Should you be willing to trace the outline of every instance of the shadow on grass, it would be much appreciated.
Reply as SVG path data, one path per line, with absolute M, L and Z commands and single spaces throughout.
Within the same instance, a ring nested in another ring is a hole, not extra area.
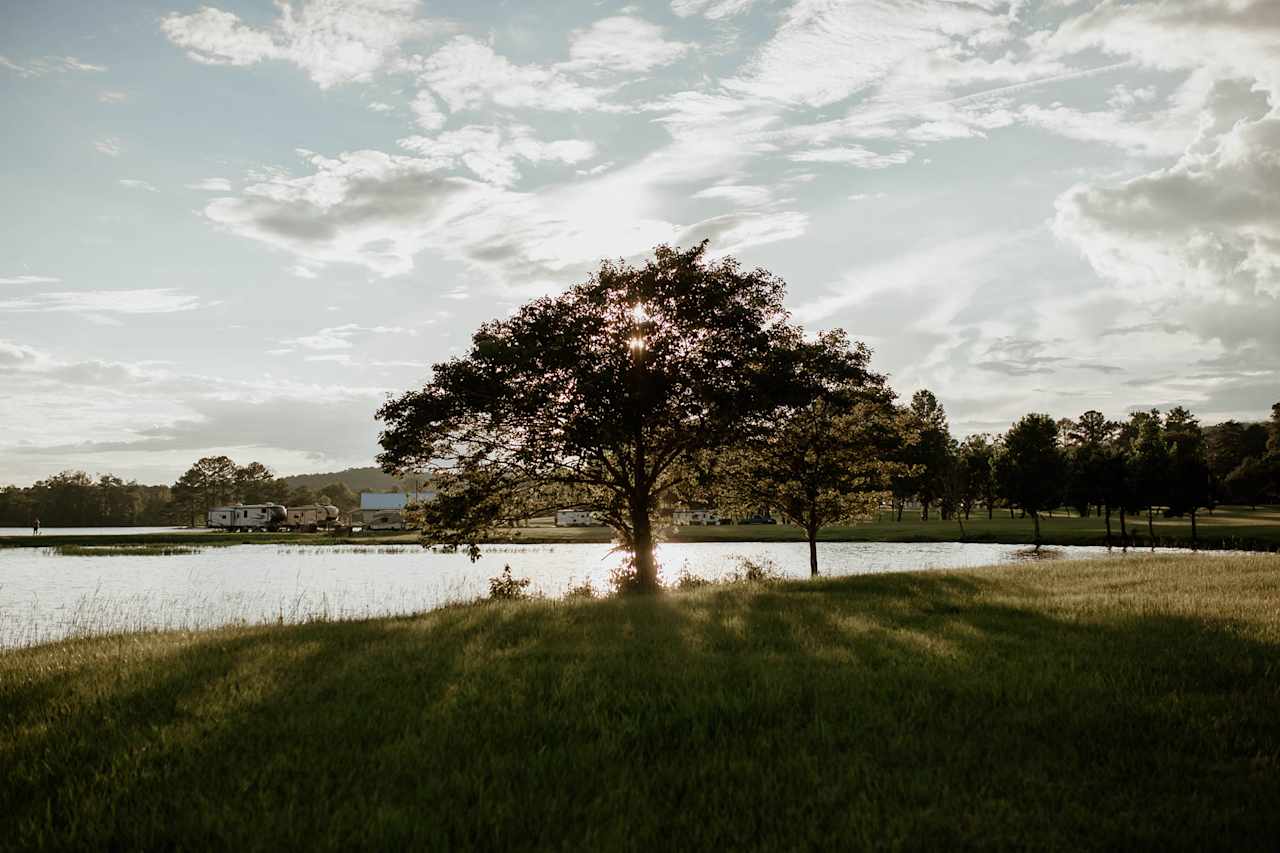
M 22 666 L 24 683 L 0 685 L 1 843 L 24 847 L 470 847 L 677 848 L 861 846 L 1077 846 L 1268 847 L 1280 830 L 1274 804 L 1280 800 L 1280 652 L 1222 623 L 1131 611 L 1064 617 L 1022 602 L 1012 579 L 917 574 L 869 576 L 762 587 L 734 586 L 650 599 L 455 607 L 408 619 L 234 630 L 189 638 L 119 641 L 122 652 L 62 674 L 50 663 L 112 640 L 16 652 L 0 675 Z

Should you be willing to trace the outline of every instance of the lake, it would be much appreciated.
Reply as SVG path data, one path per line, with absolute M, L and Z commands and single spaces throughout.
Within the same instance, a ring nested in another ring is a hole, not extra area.
M 188 548 L 189 553 L 158 555 L 70 556 L 51 548 L 0 549 L 0 648 L 27 645 L 74 636 L 153 629 L 199 629 L 234 623 L 295 622 L 315 618 L 357 618 L 411 613 L 487 595 L 488 581 L 510 563 L 514 575 L 531 578 L 530 591 L 554 597 L 589 579 L 599 593 L 607 590 L 610 573 L 622 560 L 604 544 L 490 545 L 476 564 L 463 555 L 432 552 L 414 545 L 364 546 L 248 545 Z M 957 568 L 1028 560 L 1026 546 L 959 543 L 820 543 L 820 569 L 829 576 L 911 570 Z M 713 580 L 739 568 L 743 557 L 772 561 L 781 575 L 808 577 L 807 543 L 784 543 L 669 543 L 658 546 L 664 580 L 671 583 L 683 571 Z M 1046 550 L 1063 557 L 1084 558 L 1107 555 L 1102 547 L 1058 547 Z

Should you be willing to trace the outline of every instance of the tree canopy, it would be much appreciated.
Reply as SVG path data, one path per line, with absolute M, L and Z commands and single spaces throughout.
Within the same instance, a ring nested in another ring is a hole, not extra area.
M 817 389 L 801 369 L 804 337 L 783 307 L 784 282 L 764 269 L 744 270 L 732 259 L 708 260 L 705 241 L 687 251 L 663 246 L 641 266 L 606 261 L 590 278 L 559 295 L 533 300 L 506 319 L 487 322 L 475 334 L 468 354 L 434 366 L 430 382 L 386 403 L 377 414 L 384 423 L 379 461 L 388 473 L 431 473 L 438 498 L 422 508 L 424 540 L 450 547 L 465 547 L 475 556 L 486 531 L 538 513 L 570 506 L 598 512 L 633 556 L 637 586 L 655 589 L 654 516 L 659 502 L 684 480 L 702 452 L 742 442 L 768 429 L 782 407 L 813 399 Z

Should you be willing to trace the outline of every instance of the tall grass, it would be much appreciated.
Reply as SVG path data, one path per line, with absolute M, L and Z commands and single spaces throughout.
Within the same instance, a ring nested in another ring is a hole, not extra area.
M 888 847 L 1274 849 L 1280 820 L 1280 559 L 1259 555 L 1207 558 L 1172 556 L 711 586 L 653 597 L 514 601 L 448 607 L 413 617 L 113 636 L 0 653 L 0 843 L 18 849 L 232 848 L 737 849 Z

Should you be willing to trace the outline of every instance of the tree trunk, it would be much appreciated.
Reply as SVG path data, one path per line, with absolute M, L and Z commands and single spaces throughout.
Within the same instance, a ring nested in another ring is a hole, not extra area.
M 899 501 L 897 505 L 897 522 L 901 522 L 902 520 L 905 505 L 905 501 Z
M 808 539 L 811 577 L 815 577 L 819 576 L 817 550 L 817 540 L 816 542 L 817 531 L 815 527 L 810 526 L 807 531 Z
M 1148 505 L 1147 517 L 1150 547 L 1153 552 L 1155 548 L 1155 541 L 1152 516 L 1153 511 L 1151 505 Z
M 1122 549 L 1127 550 L 1128 544 L 1128 535 L 1126 523 L 1126 508 L 1121 504 L 1120 511 L 1120 519 L 1121 531 Z
M 1038 512 L 1033 512 L 1031 513 L 1034 523 L 1034 550 L 1039 551 L 1041 546 L 1041 540 L 1040 521 Z
M 929 505 L 928 501 L 921 501 L 922 512 L 921 517 L 922 521 L 928 521 Z
M 657 571 L 651 522 L 646 506 L 638 511 L 633 510 L 633 532 L 634 562 L 638 587 L 644 591 L 654 591 L 658 590 Z
M 993 501 L 987 501 L 988 519 L 989 521 L 993 520 L 994 507 L 993 506 Z
M 1105 513 L 1106 547 L 1111 548 L 1112 533 L 1111 522 L 1111 508 L 1109 504 L 1105 507 Z
M 1192 508 L 1190 514 L 1191 522 L 1192 538 L 1193 550 L 1198 550 L 1197 519 L 1197 512 L 1196 508 Z

